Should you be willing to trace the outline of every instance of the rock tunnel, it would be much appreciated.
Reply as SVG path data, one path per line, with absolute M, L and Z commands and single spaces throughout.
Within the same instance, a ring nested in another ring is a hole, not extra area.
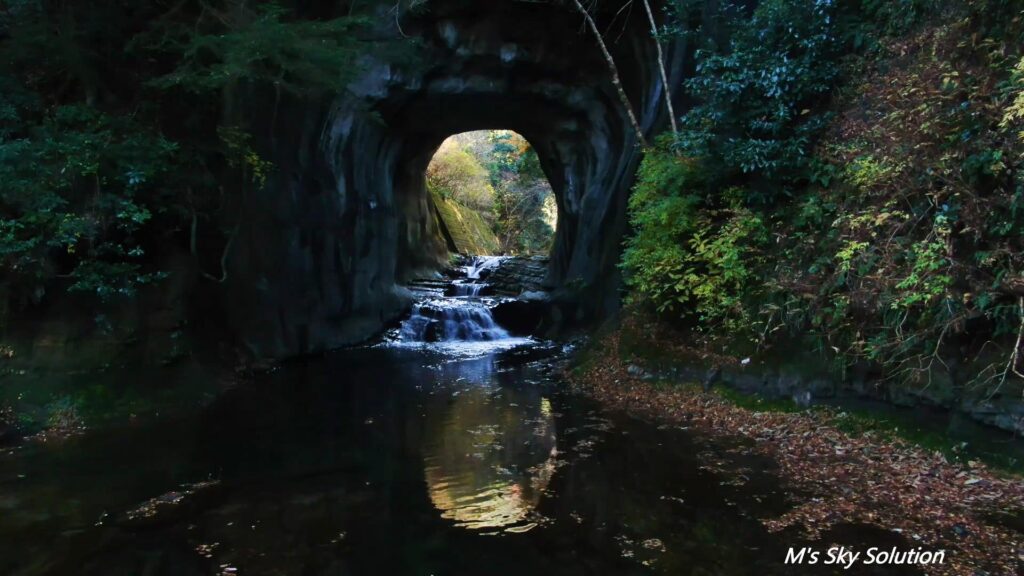
M 535 148 L 557 199 L 559 214 L 547 278 L 561 323 L 589 323 L 613 313 L 620 299 L 617 264 L 627 223 L 626 204 L 641 152 L 598 46 L 572 3 L 518 0 L 479 2 L 433 0 L 427 10 L 410 12 L 397 21 L 382 5 L 379 16 L 391 26 L 377 33 L 415 39 L 416 62 L 399 64 L 385 53 L 366 58 L 347 94 L 324 101 L 286 101 L 272 119 L 253 119 L 267 139 L 263 146 L 279 170 L 269 184 L 248 199 L 242 210 L 224 291 L 225 308 L 238 339 L 256 356 L 281 357 L 309 353 L 365 340 L 405 310 L 408 303 L 400 284 L 411 275 L 442 266 L 448 255 L 425 184 L 424 172 L 435 150 L 449 135 L 473 130 L 508 129 L 521 133 Z M 591 8 L 620 72 L 621 80 L 644 131 L 651 136 L 667 122 L 655 46 L 640 6 L 618 13 L 619 5 Z M 684 39 L 663 45 L 670 82 L 677 83 L 691 64 Z

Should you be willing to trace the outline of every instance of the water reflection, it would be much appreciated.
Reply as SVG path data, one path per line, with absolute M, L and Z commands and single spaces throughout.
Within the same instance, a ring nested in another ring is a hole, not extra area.
M 499 387 L 495 381 L 492 361 L 456 365 L 456 372 L 447 374 L 452 379 L 455 390 L 438 398 L 426 411 L 425 436 L 423 451 L 424 473 L 430 499 L 443 518 L 462 528 L 484 530 L 502 529 L 507 532 L 526 532 L 544 521 L 535 510 L 557 467 L 556 428 L 550 400 L 535 390 Z
M 660 427 L 606 411 L 566 391 L 539 362 L 544 350 L 534 347 L 466 358 L 436 351 L 403 347 L 352 350 L 291 365 L 232 391 L 192 419 L 160 421 L 130 429 L 96 430 L 65 445 L 36 445 L 0 458 L 0 573 L 15 576 L 112 575 L 207 576 L 212 574 L 279 575 L 443 574 L 453 576 L 545 574 L 635 576 L 652 574 L 733 575 L 789 574 L 781 559 L 794 537 L 768 533 L 759 519 L 779 516 L 790 508 L 763 458 L 713 444 L 676 427 Z M 134 520 L 127 513 L 150 501 L 171 499 L 184 485 L 214 479 L 215 487 L 160 508 L 155 516 Z M 862 541 L 845 533 L 814 544 L 894 545 L 876 534 Z M 808 567 L 807 574 L 829 572 Z

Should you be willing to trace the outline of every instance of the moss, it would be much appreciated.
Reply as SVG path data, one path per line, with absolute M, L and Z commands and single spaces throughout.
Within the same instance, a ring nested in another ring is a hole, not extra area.
M 786 413 L 799 412 L 805 409 L 799 406 L 791 400 L 787 398 L 770 399 L 757 394 L 748 394 L 724 386 L 714 388 L 715 393 L 720 397 L 739 407 L 756 412 L 779 412 Z
M 462 205 L 453 200 L 445 199 L 436 193 L 431 193 L 444 225 L 448 231 L 457 251 L 462 254 L 489 255 L 497 253 L 500 249 L 499 241 L 490 226 L 479 211 Z
M 978 460 L 995 469 L 1016 474 L 1024 474 L 1024 461 L 1005 453 L 998 453 L 975 449 L 958 438 L 954 438 L 940 429 L 924 427 L 908 418 L 903 418 L 895 414 L 881 414 L 860 410 L 848 410 L 831 416 L 830 422 L 837 428 L 853 436 L 861 436 L 871 434 L 884 440 L 901 440 L 931 450 L 941 452 L 950 461 L 966 463 L 973 460 Z
M 1017 450 L 999 448 L 984 438 L 966 435 L 962 428 L 958 433 L 941 420 L 928 421 L 895 407 L 890 410 L 868 409 L 846 404 L 839 408 L 828 406 L 802 407 L 789 398 L 770 398 L 762 395 L 742 392 L 724 385 L 713 387 L 713 394 L 735 406 L 754 412 L 789 413 L 811 410 L 823 421 L 854 436 L 871 434 L 882 440 L 901 440 L 928 450 L 941 452 L 952 462 L 980 461 L 995 469 L 1016 474 L 1024 473 L 1024 461 Z M 595 367 L 612 361 L 620 363 L 622 368 L 635 363 L 648 371 L 665 374 L 667 370 L 693 374 L 695 366 L 707 366 L 716 362 L 727 363 L 727 359 L 686 348 L 687 336 L 668 332 L 655 320 L 639 315 L 636 309 L 627 309 L 625 316 L 615 330 L 617 347 L 614 353 L 599 346 L 604 338 L 596 338 L 578 353 L 573 374 L 578 377 Z M 653 390 L 676 389 L 701 394 L 701 386 L 691 380 L 673 376 L 644 382 Z M 788 352 L 776 351 L 786 357 L 798 357 L 795 349 Z M 806 363 L 795 363 L 792 368 L 797 369 Z
M 974 460 L 980 461 L 997 470 L 1018 474 L 1024 473 L 1024 462 L 1010 454 L 987 451 L 967 444 L 960 438 L 953 437 L 941 428 L 923 425 L 907 417 L 902 417 L 896 413 L 879 413 L 875 411 L 847 409 L 837 413 L 834 408 L 819 406 L 802 408 L 788 398 L 770 399 L 757 394 L 749 394 L 725 387 L 717 387 L 715 393 L 735 406 L 756 412 L 778 412 L 789 413 L 810 410 L 816 413 L 822 420 L 856 438 L 869 434 L 883 441 L 890 442 L 899 440 L 928 450 L 940 452 L 951 462 L 967 463 Z

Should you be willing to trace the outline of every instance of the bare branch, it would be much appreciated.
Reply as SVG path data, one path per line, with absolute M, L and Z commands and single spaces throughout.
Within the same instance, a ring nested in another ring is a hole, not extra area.
M 226 243 L 220 259 L 221 275 L 219 278 L 205 272 L 201 274 L 208 279 L 217 283 L 222 284 L 227 281 L 228 277 L 227 264 L 231 248 L 233 244 L 241 226 L 241 219 L 233 229 Z
M 622 86 L 617 67 L 606 45 L 596 24 L 585 7 L 581 4 L 579 0 L 572 0 L 574 4 L 585 20 L 587 25 L 591 30 L 601 50 L 612 77 L 612 82 L 617 92 L 619 98 L 625 109 L 636 135 L 639 145 L 646 147 L 646 139 L 634 113 L 633 108 Z
M 678 136 L 678 128 L 672 100 L 671 92 L 668 80 L 662 48 L 658 39 L 658 32 L 656 23 L 648 0 L 642 0 L 651 30 L 652 38 L 654 42 L 656 49 L 660 73 L 663 86 L 666 105 L 671 124 L 671 128 L 674 136 Z
M 397 30 L 403 38 L 410 38 L 404 31 L 401 26 L 400 22 L 401 14 L 401 0 L 397 0 L 395 5 L 391 11 L 394 12 L 395 18 L 394 16 L 395 23 Z
M 1011 372 L 1020 378 L 1024 378 L 1024 376 L 1017 367 L 1019 359 L 1022 341 L 1024 341 L 1024 296 L 1018 299 L 1018 310 L 1020 317 L 1020 325 L 1016 341 L 1008 362 L 1003 372 L 999 383 L 988 396 L 989 400 L 998 392 L 1006 381 Z

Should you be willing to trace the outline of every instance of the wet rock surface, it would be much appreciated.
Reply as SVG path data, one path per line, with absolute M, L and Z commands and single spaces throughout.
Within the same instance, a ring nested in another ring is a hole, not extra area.
M 508 330 L 510 334 L 521 336 L 532 335 L 539 335 L 542 331 L 543 325 L 547 316 L 548 306 L 545 302 L 538 301 L 513 300 L 500 303 L 491 310 L 495 321 Z
M 1012 432 L 1019 436 L 1024 436 L 1024 402 L 1018 397 L 1003 396 L 988 398 L 984 397 L 964 402 L 961 409 L 970 415 L 973 419 L 998 428 Z
M 488 283 L 492 286 L 495 292 L 501 294 L 518 296 L 530 292 L 543 292 L 548 288 L 546 282 L 550 261 L 548 257 L 534 256 L 532 257 L 512 257 L 502 261 L 487 278 Z

